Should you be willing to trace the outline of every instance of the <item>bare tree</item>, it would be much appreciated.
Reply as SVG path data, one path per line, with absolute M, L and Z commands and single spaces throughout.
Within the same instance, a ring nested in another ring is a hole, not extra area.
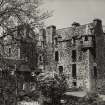
M 42 3 L 42 1 L 40 0 L 0 0 L 0 25 L 3 29 L 3 32 L 5 29 L 5 33 L 8 33 L 8 31 L 12 31 L 13 28 L 16 28 L 14 27 L 25 23 L 35 27 L 37 25 L 42 25 L 42 21 L 45 19 L 46 19 L 51 16 L 51 12 L 49 13 L 48 11 L 44 12 L 46 11 L 41 11 L 40 6 Z M 0 80 L 1 82 L 1 79 L 3 84 L 2 85 L 0 81 L 0 92 L 1 90 L 0 95 L 1 98 L 0 103 L 2 105 L 12 105 L 10 104 L 14 105 L 16 101 L 16 93 L 15 95 L 16 87 L 16 77 L 12 76 L 9 75 L 8 70 L 8 66 L 5 61 L 1 52 L 0 53 L 0 69 L 2 69 L 2 71 L 7 71 L 8 78 L 6 75 L 6 78 L 1 77 Z M 4 46 L 3 45 L 1 38 L 6 37 L 4 36 L 8 34 L 3 34 L 3 35 L 0 39 L 0 46 Z M 11 86 L 13 86 L 13 89 L 11 89 Z M 9 99 L 12 97 L 14 99 Z M 13 102 L 9 102 L 12 100 L 13 100 Z M 13 95 L 14 96 L 9 96 L 9 95 Z M 6 85 L 8 84 L 9 86 Z M 12 35 L 11 33 L 10 35 Z M 11 78 L 13 79 L 10 79 Z
M 41 26 L 42 26 L 43 20 L 46 19 L 52 15 L 52 12 L 45 11 L 41 11 L 40 6 L 42 4 L 43 4 L 42 0 L 0 0 L 0 26 L 4 29 L 2 30 L 6 32 L 4 33 L 8 33 L 13 31 L 11 30 L 16 27 L 14 26 L 16 26 L 26 23 L 24 24 L 28 24 L 32 27 L 35 27 L 36 25 Z M 2 67 L 6 67 L 1 52 L 0 54 L 0 59 L 3 64 Z M 2 38 L 6 36 L 8 34 L 5 34 L 1 33 L 3 34 Z M 0 46 L 2 46 L 2 42 L 0 38 Z M 10 35 L 12 35 L 11 32 Z
M 46 11 L 41 11 L 40 6 L 42 3 L 42 1 L 40 0 L 0 0 L 0 24 L 1 26 L 6 28 L 10 27 L 15 24 L 19 24 L 24 23 L 32 24 L 33 25 L 41 23 L 39 22 L 49 17 L 50 15 L 51 17 L 51 12 L 49 13 L 48 11 L 44 12 Z M 10 20 L 12 19 L 13 21 Z M 15 21 L 14 23 L 12 22 Z

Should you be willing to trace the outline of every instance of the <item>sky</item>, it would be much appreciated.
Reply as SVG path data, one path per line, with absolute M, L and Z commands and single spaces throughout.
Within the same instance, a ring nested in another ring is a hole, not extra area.
M 102 24 L 105 25 L 105 0 L 44 0 L 44 4 L 43 5 L 44 9 L 51 11 L 53 10 L 54 12 L 53 11 L 53 16 L 49 18 L 46 21 L 45 19 L 45 23 L 48 27 L 50 25 L 55 25 L 58 29 L 63 28 L 70 27 L 73 22 L 79 22 L 82 26 L 82 24 L 86 24 L 91 22 L 96 18 L 98 18 L 102 20 Z

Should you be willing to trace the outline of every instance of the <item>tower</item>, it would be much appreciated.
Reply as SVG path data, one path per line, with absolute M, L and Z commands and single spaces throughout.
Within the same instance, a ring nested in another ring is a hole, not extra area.
M 99 19 L 94 19 L 93 22 L 94 26 L 94 30 L 95 42 L 95 51 L 96 55 L 95 53 L 96 57 L 95 55 L 95 61 L 97 65 L 97 77 L 98 75 L 97 80 L 97 91 L 104 93 L 102 92 L 104 92 L 105 82 L 104 80 L 105 76 L 105 40 L 104 42 L 105 37 L 103 31 L 102 25 L 102 21 Z
M 47 27 L 46 30 L 46 53 L 47 51 L 46 58 L 47 59 L 46 66 L 46 70 L 55 70 L 56 69 L 55 65 L 55 61 L 54 50 L 55 49 L 54 44 L 54 39 L 56 35 L 56 27 L 52 25 L 52 26 Z

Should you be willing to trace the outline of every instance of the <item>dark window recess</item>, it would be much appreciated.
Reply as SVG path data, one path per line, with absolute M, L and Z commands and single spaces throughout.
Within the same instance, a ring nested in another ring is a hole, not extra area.
M 76 76 L 76 64 L 72 64 L 72 77 L 75 78 L 76 78 L 77 74 Z
M 98 67 L 94 66 L 94 77 L 97 78 L 97 68 Z
M 94 49 L 91 51 L 94 57 L 95 60 L 96 58 L 96 40 L 95 42 L 96 38 L 94 37 L 92 38 L 93 44 Z
M 81 39 L 80 44 L 83 44 L 83 41 Z
M 11 48 L 8 49 L 9 55 L 11 54 Z
M 94 59 L 96 59 L 96 48 L 95 48 L 91 50 L 91 54 L 93 55 Z
M 77 82 L 72 82 L 73 86 L 77 86 Z
M 63 66 L 59 66 L 59 73 L 63 73 Z
M 55 61 L 59 61 L 59 54 L 57 50 L 55 53 Z
M 88 41 L 88 35 L 87 37 L 86 35 L 84 40 L 87 41 Z
M 42 61 L 42 56 L 39 56 L 39 60 Z
M 8 72 L 6 71 L 4 72 L 2 72 L 2 76 L 3 78 L 7 78 L 8 74 Z
M 57 38 L 55 38 L 55 45 L 57 45 Z
M 75 62 L 76 60 L 76 50 L 72 50 L 72 61 Z

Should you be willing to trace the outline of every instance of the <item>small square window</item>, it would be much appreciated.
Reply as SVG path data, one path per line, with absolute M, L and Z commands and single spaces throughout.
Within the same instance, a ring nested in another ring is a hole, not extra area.
M 73 86 L 77 86 L 77 82 L 72 82 L 73 84 Z
M 59 72 L 60 74 L 63 73 L 63 66 L 59 66 Z
M 88 35 L 87 37 L 86 35 L 84 40 L 87 41 L 88 41 Z

